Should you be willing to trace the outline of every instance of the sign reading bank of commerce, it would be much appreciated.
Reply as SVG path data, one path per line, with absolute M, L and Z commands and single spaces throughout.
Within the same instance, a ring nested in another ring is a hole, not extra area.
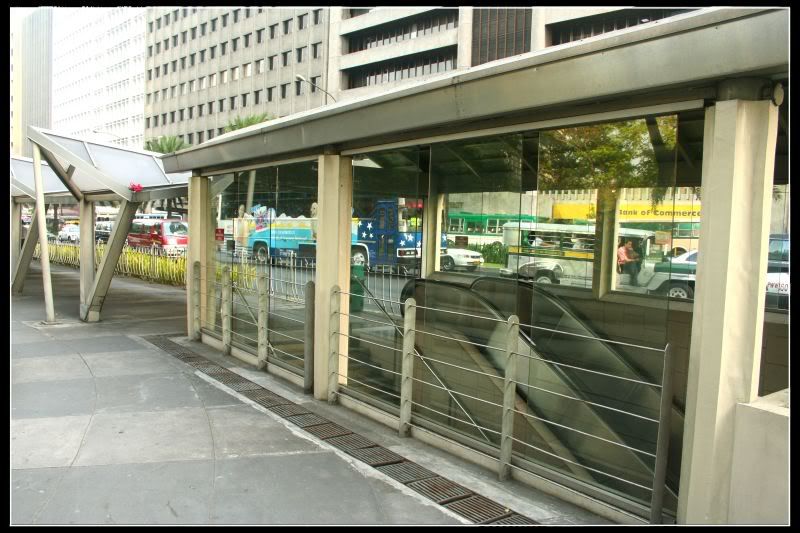
M 617 216 L 618 220 L 631 222 L 636 221 L 662 221 L 666 222 L 679 221 L 699 221 L 701 212 L 699 203 L 658 204 L 654 207 L 650 202 L 621 202 L 618 207 Z M 595 203 L 553 203 L 552 219 L 595 219 Z

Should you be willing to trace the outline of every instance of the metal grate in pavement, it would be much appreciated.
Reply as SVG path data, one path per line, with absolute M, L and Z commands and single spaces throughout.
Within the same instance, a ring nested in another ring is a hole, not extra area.
M 404 458 L 389 450 L 380 446 L 374 446 L 374 447 L 345 450 L 346 453 L 373 467 L 381 466 L 404 461 Z
M 324 440 L 330 438 L 352 433 L 351 431 L 338 425 L 333 423 L 313 426 L 304 428 L 304 430 Z
M 329 423 L 330 421 L 322 417 L 312 413 L 308 413 L 310 414 L 293 415 L 287 417 L 287 420 L 298 426 L 302 428 Z
M 536 522 L 432 472 L 373 442 L 300 406 L 221 366 L 169 339 L 168 337 L 181 337 L 182 332 L 169 335 L 150 335 L 142 338 L 169 354 L 197 369 L 289 421 L 313 435 L 331 444 L 370 466 L 467 519 L 475 523 L 505 525 L 530 525 Z
M 405 484 L 411 482 L 432 477 L 436 477 L 436 474 L 426 469 L 415 463 L 408 461 L 376 467 L 376 469 L 390 477 Z
M 441 505 L 472 495 L 473 492 L 443 477 L 436 477 L 408 483 L 408 486 L 416 491 Z
M 535 525 L 539 523 L 529 518 L 519 514 L 514 513 L 509 516 L 489 523 L 492 525 Z
M 378 445 L 362 436 L 354 433 L 350 433 L 342 436 L 330 438 L 325 441 L 338 448 L 344 450 L 372 447 Z
M 472 496 L 445 504 L 445 507 L 470 520 L 476 523 L 481 524 L 493 522 L 499 519 L 509 517 L 513 512 L 509 509 L 498 503 L 479 495 Z
M 301 415 L 310 414 L 312 413 L 300 405 L 294 404 L 285 404 L 283 405 L 277 405 L 269 408 L 273 413 L 277 414 L 282 417 L 287 417 L 295 415 Z

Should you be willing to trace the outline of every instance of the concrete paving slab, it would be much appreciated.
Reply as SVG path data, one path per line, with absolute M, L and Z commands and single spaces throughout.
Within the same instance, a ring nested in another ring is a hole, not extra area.
M 195 391 L 199 396 L 202 403 L 206 408 L 218 406 L 243 405 L 242 401 L 225 391 L 211 384 L 192 373 L 183 375 L 192 385 Z
M 12 359 L 34 357 L 61 356 L 77 355 L 78 352 L 69 347 L 64 345 L 53 339 L 26 343 L 18 343 L 12 338 L 13 344 L 11 348 Z
M 72 379 L 91 378 L 92 374 L 82 358 L 77 354 L 40 357 L 36 357 L 12 360 L 12 384 L 31 382 L 54 381 L 60 381 Z
M 69 466 L 77 454 L 83 437 L 92 416 L 71 416 L 12 420 L 11 443 L 12 469 L 44 468 Z
M 203 404 L 192 384 L 185 376 L 179 373 L 173 372 L 168 374 L 131 375 L 97 378 L 96 382 L 97 392 L 97 413 L 109 412 L 164 411 L 188 407 L 201 408 Z
M 67 468 L 41 468 L 37 469 L 11 470 L 11 524 L 32 524 L 37 513 L 52 496 L 59 482 Z
M 214 466 L 212 461 L 182 461 L 176 462 L 79 467 L 70 469 L 37 520 L 37 524 L 198 524 L 209 523 L 209 508 L 211 497 Z
M 394 491 L 396 507 L 388 515 L 383 509 L 386 497 L 392 488 L 382 480 L 368 478 L 334 453 L 309 454 L 251 457 L 218 461 L 212 519 L 218 523 L 243 524 L 373 524 L 407 523 L 411 520 L 434 524 L 454 524 L 459 522 L 440 508 Z M 393 516 L 400 518 L 393 523 Z
M 95 393 L 94 380 L 90 378 L 61 381 L 55 381 L 20 383 L 12 385 L 12 418 L 17 419 L 47 417 L 89 415 L 94 411 L 95 401 Z
M 168 374 L 182 372 L 176 364 L 175 359 L 162 352 L 158 353 L 152 350 L 137 350 L 133 351 L 98 353 L 83 355 L 84 359 L 95 377 L 104 377 L 128 375 L 161 374 Z
M 230 407 L 212 408 L 208 409 L 208 413 L 212 426 L 216 455 L 217 459 L 270 454 L 278 452 L 320 451 L 320 447 L 308 440 L 297 437 L 281 423 L 248 405 Z
M 125 335 L 93 336 L 89 338 L 74 339 L 67 342 L 68 346 L 73 350 L 83 354 L 102 352 L 115 352 L 137 350 L 142 349 L 142 345 Z
M 99 413 L 93 417 L 85 438 L 85 444 L 81 449 L 75 464 L 79 466 L 155 462 L 197 460 L 213 457 L 213 446 L 209 424 L 203 408 L 186 408 L 161 412 Z

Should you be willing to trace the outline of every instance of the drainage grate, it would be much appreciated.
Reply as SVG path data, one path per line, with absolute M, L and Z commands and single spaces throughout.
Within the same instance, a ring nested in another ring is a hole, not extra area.
M 377 467 L 376 469 L 390 477 L 402 483 L 407 483 L 436 476 L 436 474 L 428 470 L 413 462 L 405 461 L 404 462 Z
M 389 450 L 380 446 L 375 446 L 375 447 L 344 450 L 350 455 L 371 466 L 376 467 L 404 461 L 404 458 Z
M 284 405 L 292 403 L 287 400 L 279 397 L 267 396 L 260 396 L 251 399 L 256 403 L 268 409 L 280 405 Z M 249 392 L 258 392 L 256 391 L 246 391 Z
M 313 426 L 304 428 L 304 430 L 316 436 L 321 439 L 326 439 L 352 433 L 351 431 L 338 425 L 333 423 Z
M 203 368 L 203 372 L 211 376 L 215 377 L 224 375 L 230 371 L 223 367 L 216 365 L 213 367 Z
M 509 516 L 492 522 L 491 521 L 491 525 L 534 525 L 539 523 L 517 513 L 514 513 Z
M 503 506 L 480 495 L 474 495 L 467 498 L 452 502 L 444 505 L 449 509 L 466 518 L 478 524 L 493 522 L 499 519 L 509 517 L 513 513 L 510 509 Z
M 301 406 L 295 404 L 289 403 L 291 404 L 277 405 L 269 408 L 273 413 L 277 414 L 282 417 L 286 417 L 295 415 L 299 415 L 312 414 L 308 410 Z
M 340 449 L 345 450 L 372 447 L 377 445 L 377 444 L 360 435 L 353 433 L 352 433 L 341 436 L 331 438 L 325 441 Z
M 438 477 L 417 481 L 409 483 L 408 486 L 423 495 L 440 504 L 445 504 L 465 497 L 473 494 L 473 492 L 445 478 Z
M 310 412 L 309 414 L 293 415 L 287 417 L 287 420 L 298 426 L 302 428 L 329 423 L 329 420 L 328 420 Z

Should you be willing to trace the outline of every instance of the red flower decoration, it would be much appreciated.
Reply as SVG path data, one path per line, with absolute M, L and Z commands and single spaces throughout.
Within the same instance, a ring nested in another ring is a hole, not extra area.
M 133 183 L 135 182 L 130 182 L 128 189 L 134 192 L 138 192 L 142 191 L 143 187 L 139 184 Z

